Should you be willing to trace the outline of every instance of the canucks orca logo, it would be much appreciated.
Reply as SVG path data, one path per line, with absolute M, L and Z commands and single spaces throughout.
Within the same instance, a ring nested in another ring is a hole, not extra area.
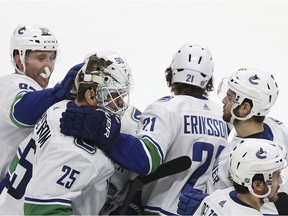
M 174 97 L 172 96 L 165 96 L 161 98 L 160 97 L 159 101 L 168 101 Z
M 140 119 L 142 112 L 136 108 L 133 108 L 133 111 L 131 116 L 133 120 L 137 121 L 137 123 Z
M 25 30 L 26 32 L 26 27 L 24 26 L 22 27 L 18 30 L 18 34 L 22 35 L 22 33 L 23 35 Z
M 75 137 L 74 140 L 74 144 L 78 147 L 82 149 L 90 154 L 95 154 L 95 153 L 97 149 L 97 147 L 89 145 L 90 144 L 85 143 L 82 139 Z
M 257 85 L 260 79 L 257 75 L 256 73 L 254 76 L 249 77 L 249 82 L 252 84 Z
M 260 150 L 259 149 L 256 153 L 256 157 L 260 159 L 264 159 L 267 158 L 266 153 L 267 155 L 267 151 L 264 151 L 261 147 Z

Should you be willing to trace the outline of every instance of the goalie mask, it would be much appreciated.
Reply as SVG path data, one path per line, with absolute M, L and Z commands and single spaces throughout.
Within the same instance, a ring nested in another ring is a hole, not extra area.
M 118 54 L 114 53 L 110 55 L 102 53 L 103 54 L 96 54 L 89 57 L 86 61 L 86 63 L 78 73 L 76 80 L 75 78 L 74 90 L 81 91 L 82 86 L 86 85 L 90 85 L 94 90 L 96 94 L 97 106 L 121 117 L 126 109 L 127 109 L 129 101 L 130 75 L 130 69 L 123 59 Z M 117 104 L 117 100 L 121 100 L 121 105 Z M 110 60 L 114 59 L 114 61 Z
M 183 83 L 200 87 L 204 89 L 212 76 L 214 64 L 212 58 L 210 51 L 205 47 L 195 44 L 185 44 L 180 48 L 178 52 L 174 55 L 173 60 L 170 66 L 172 71 L 172 83 Z
M 40 50 L 38 51 L 53 51 L 57 52 L 58 42 L 53 32 L 52 32 L 48 29 L 42 26 L 38 25 L 33 25 L 29 26 L 21 25 L 16 28 L 11 38 L 10 43 L 10 56 L 13 66 L 17 72 L 21 74 L 26 74 L 25 61 L 28 49 L 30 51 Z M 14 57 L 15 51 L 18 51 L 20 58 L 21 63 L 22 63 L 24 68 L 21 72 L 17 67 L 16 62 L 15 64 Z M 46 73 L 48 73 L 47 70 Z
M 257 69 L 251 68 L 243 68 L 235 72 L 228 78 L 223 78 L 219 85 L 217 95 L 226 94 L 228 88 L 232 90 L 235 94 L 235 98 L 234 103 L 232 107 L 231 112 L 232 117 L 230 121 L 233 125 L 234 119 L 242 120 L 246 120 L 254 116 L 264 116 L 268 114 L 271 108 L 275 103 L 278 96 L 279 91 L 277 83 L 273 75 L 267 73 Z M 234 113 L 234 109 L 238 107 L 246 98 L 251 100 L 253 104 L 250 114 L 243 118 L 237 117 Z
M 229 158 L 229 162 L 228 169 L 230 174 L 233 181 L 240 185 L 247 187 L 251 193 L 255 196 L 259 198 L 263 198 L 268 197 L 271 191 L 272 177 L 273 172 L 280 171 L 287 166 L 287 162 L 284 156 L 285 154 L 277 144 L 272 141 L 261 139 L 256 139 L 248 138 L 239 142 L 234 148 L 230 154 Z M 268 192 L 263 195 L 258 195 L 254 193 L 252 186 L 252 178 L 257 174 L 262 174 L 265 182 L 268 188 Z

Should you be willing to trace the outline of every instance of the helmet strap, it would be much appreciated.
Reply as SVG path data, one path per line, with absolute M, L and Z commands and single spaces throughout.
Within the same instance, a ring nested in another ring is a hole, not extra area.
M 235 120 L 236 119 L 242 121 L 250 119 L 253 115 L 252 110 L 250 112 L 247 116 L 243 117 L 239 117 L 234 114 L 234 110 L 238 107 L 238 104 L 236 103 L 234 103 L 231 109 L 231 117 L 229 123 L 233 125 Z
M 269 201 L 268 197 L 271 192 L 271 185 L 267 185 L 268 189 L 268 192 L 266 194 L 260 195 L 255 193 L 251 185 L 249 185 L 248 188 L 249 192 L 254 196 L 258 198 L 263 198 L 264 203 L 265 202 L 269 202 Z
M 26 69 L 25 60 L 25 56 L 21 55 L 20 56 L 20 52 L 19 55 L 20 61 L 23 66 L 23 71 L 19 70 L 18 66 L 17 65 L 17 64 L 13 58 L 13 65 L 15 69 L 17 72 L 18 73 L 22 75 L 26 75 Z

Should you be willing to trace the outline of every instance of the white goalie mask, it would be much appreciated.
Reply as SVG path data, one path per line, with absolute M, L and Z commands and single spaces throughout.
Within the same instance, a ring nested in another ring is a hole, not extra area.
M 271 108 L 275 103 L 279 93 L 279 89 L 276 81 L 272 74 L 267 73 L 258 69 L 252 68 L 244 68 L 238 70 L 232 74 L 229 78 L 223 78 L 218 88 L 218 92 L 219 97 L 224 95 L 229 87 L 235 94 L 235 99 L 231 111 L 233 121 L 231 120 L 229 122 L 233 124 L 234 119 L 245 120 L 250 118 L 253 116 L 264 116 L 268 114 Z M 238 117 L 234 114 L 233 110 L 245 100 L 246 98 L 251 100 L 253 104 L 250 114 L 243 118 Z
M 172 83 L 183 83 L 200 87 L 204 89 L 212 76 L 214 65 L 210 51 L 205 47 L 195 44 L 184 44 L 174 56 L 172 62 L 170 66 L 172 71 Z
M 114 52 L 106 52 L 93 55 L 86 59 L 86 63 L 79 72 L 77 77 L 75 80 L 75 86 L 78 91 L 78 89 L 80 84 L 79 79 L 79 73 L 84 73 L 84 80 L 81 82 L 90 83 L 97 83 L 96 94 L 97 106 L 102 108 L 110 112 L 119 116 L 122 116 L 128 106 L 129 102 L 130 76 L 130 68 L 124 58 L 118 54 Z M 119 99 L 121 99 L 123 103 L 120 106 L 115 102 Z
M 281 150 L 280 146 L 272 141 L 261 139 L 247 138 L 239 142 L 234 148 L 230 154 L 229 161 L 228 170 L 233 181 L 240 185 L 247 187 L 251 193 L 255 196 L 259 198 L 263 198 L 268 197 L 271 191 L 272 177 L 273 172 L 280 171 L 287 166 L 287 162 L 284 157 L 285 153 Z M 263 174 L 264 181 L 268 187 L 268 192 L 263 195 L 258 195 L 254 193 L 252 186 L 252 178 L 257 174 Z
M 20 25 L 14 31 L 10 41 L 10 56 L 12 64 L 16 71 L 21 74 L 25 74 L 26 73 L 25 62 L 26 55 L 28 50 L 35 51 L 35 50 L 44 51 L 55 51 L 56 53 L 58 46 L 58 42 L 53 32 L 50 31 L 50 30 L 43 26 L 37 25 L 26 26 L 24 25 Z M 24 69 L 25 70 L 21 71 L 18 69 L 14 60 L 14 51 L 18 51 L 20 58 L 21 63 L 23 64 Z

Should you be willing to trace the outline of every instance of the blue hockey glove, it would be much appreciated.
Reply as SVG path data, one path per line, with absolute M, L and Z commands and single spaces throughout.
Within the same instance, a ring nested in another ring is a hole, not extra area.
M 73 85 L 74 81 L 75 78 L 78 72 L 82 67 L 84 64 L 83 62 L 72 67 L 68 72 L 62 81 L 57 83 L 54 87 L 52 93 L 52 94 L 56 96 L 56 98 L 60 100 L 67 99 L 71 99 L 75 98 L 70 93 L 70 91 Z
M 67 103 L 67 107 L 66 111 L 62 113 L 62 117 L 60 120 L 60 132 L 66 135 L 78 137 L 82 139 L 87 143 L 98 146 L 101 149 L 106 150 L 110 150 L 114 145 L 117 141 L 119 137 L 121 125 L 120 121 L 118 117 L 107 113 L 102 110 L 96 110 L 95 108 L 87 106 L 77 106 L 72 101 Z
M 192 191 L 186 193 L 182 193 L 179 198 L 177 213 L 180 215 L 193 215 L 199 206 L 202 201 L 208 194 L 204 193 L 203 192 L 203 191 L 196 189 L 192 189 Z

